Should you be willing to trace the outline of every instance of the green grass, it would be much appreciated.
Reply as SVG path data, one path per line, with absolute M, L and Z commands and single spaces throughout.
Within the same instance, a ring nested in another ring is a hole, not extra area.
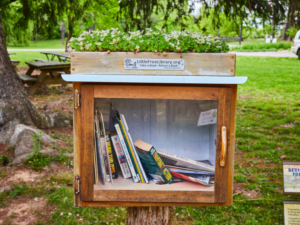
M 253 52 L 260 51 L 268 51 L 285 50 L 290 50 L 292 43 L 290 42 L 279 42 L 277 43 L 268 43 L 250 44 L 244 44 L 240 47 L 241 46 L 232 47 L 231 50 L 238 51 L 255 51 Z
M 10 59 L 21 61 L 20 62 L 19 66 L 26 66 L 28 65 L 24 62 L 30 62 L 35 61 L 32 59 L 42 59 L 47 60 L 47 57 L 43 54 L 42 54 L 38 51 L 8 51 L 11 53 L 17 53 L 13 55 L 10 55 Z M 64 51 L 54 51 L 56 52 L 60 52 L 62 53 Z M 58 61 L 56 56 L 55 61 Z
M 238 87 L 237 117 L 236 128 L 236 151 L 238 155 L 235 162 L 235 170 L 234 183 L 242 187 L 242 192 L 256 192 L 257 196 L 253 200 L 240 193 L 235 193 L 233 200 L 233 206 L 229 207 L 176 207 L 172 216 L 174 224 L 198 224 L 204 225 L 219 224 L 224 225 L 231 224 L 260 225 L 283 224 L 283 212 L 282 201 L 287 200 L 293 201 L 300 200 L 300 196 L 283 196 L 282 191 L 283 186 L 282 179 L 282 162 L 279 156 L 286 155 L 286 160 L 299 161 L 300 157 L 299 151 L 300 145 L 300 94 L 299 90 L 300 82 L 299 76 L 300 60 L 295 58 L 251 57 L 237 56 L 236 76 L 248 76 L 248 81 Z M 48 180 L 44 180 L 40 185 L 32 187 L 17 184 L 11 192 L 0 194 L 0 205 L 4 205 L 9 198 L 16 198 L 16 196 L 44 196 L 55 208 L 49 219 L 49 224 L 125 224 L 126 208 L 73 208 L 73 188 L 67 185 L 73 181 L 73 174 L 64 173 L 57 176 L 53 176 Z M 56 131 L 49 134 L 54 138 L 63 139 L 69 139 Z M 288 126 L 285 124 L 293 124 Z
M 60 49 L 64 50 L 65 46 L 66 45 L 62 45 L 61 39 L 53 39 L 51 40 L 39 40 L 35 42 L 36 41 L 30 41 L 28 42 L 28 46 L 20 45 L 14 46 L 13 44 L 9 43 L 8 42 L 7 47 L 10 51 L 10 49 Z M 65 40 L 66 42 L 66 39 Z

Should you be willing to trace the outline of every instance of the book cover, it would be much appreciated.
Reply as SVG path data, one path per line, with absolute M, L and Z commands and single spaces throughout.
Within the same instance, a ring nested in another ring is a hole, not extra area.
M 116 122 L 118 121 L 114 121 L 114 123 L 117 134 L 119 138 L 120 143 L 126 157 L 129 168 L 133 179 L 135 183 L 139 182 L 139 178 L 138 178 L 130 156 L 124 139 L 123 136 L 122 132 L 118 123 Z
M 190 159 L 173 154 L 168 152 L 157 149 L 157 151 L 160 156 L 166 163 L 166 164 L 176 166 L 180 166 L 189 168 L 202 170 L 211 172 L 215 172 L 215 167 L 211 165 L 210 165 L 200 162 Z
M 116 170 L 116 163 L 113 155 L 111 142 L 110 137 L 110 136 L 109 132 L 106 132 L 106 143 L 108 151 L 109 160 L 110 166 L 112 177 L 114 179 L 118 178 L 118 174 Z
M 125 179 L 131 177 L 131 175 L 129 167 L 127 163 L 127 161 L 121 146 L 118 136 L 116 132 L 111 132 L 111 136 L 110 136 L 112 144 L 113 149 L 115 152 L 118 162 L 119 163 L 122 174 Z
M 151 145 L 144 142 L 140 140 L 138 140 L 134 142 L 137 152 L 139 156 L 144 169 L 146 173 L 150 174 L 154 179 L 165 182 L 171 184 L 174 180 L 173 176 L 171 174 L 158 154 L 155 148 Z
M 140 176 L 143 177 L 144 181 L 144 183 L 149 183 L 147 176 L 142 165 L 136 149 L 135 148 L 134 143 L 132 139 L 129 131 L 129 127 L 128 126 L 124 115 L 122 114 L 120 114 L 120 117 L 124 125 L 124 128 L 126 132 L 128 138 L 128 142 L 129 142 L 132 149 L 133 153 L 134 154 L 139 168 L 141 173 Z
M 102 180 L 103 185 L 105 185 L 105 181 L 106 173 L 104 163 L 103 155 L 101 149 L 99 130 L 99 123 L 97 118 L 95 114 L 95 118 L 94 123 L 95 123 L 95 127 L 96 147 L 97 151 L 98 165 L 98 175 L 100 179 L 101 180 Z
M 125 129 L 124 120 L 122 120 L 117 110 L 116 112 L 116 116 L 115 116 L 117 121 L 118 121 L 120 128 L 124 138 L 125 143 L 128 149 L 130 156 L 132 160 L 133 165 L 136 171 L 137 175 L 139 179 L 142 183 L 145 183 L 144 179 L 142 175 L 141 170 L 137 162 L 137 159 L 133 151 L 133 148 L 130 143 L 128 137 L 127 133 Z M 122 118 L 124 119 L 124 117 Z
M 192 177 L 182 174 L 170 171 L 171 174 L 175 177 L 183 179 L 189 181 L 200 184 L 206 186 L 213 186 L 214 184 L 210 182 L 210 176 L 200 176 L 196 178 Z

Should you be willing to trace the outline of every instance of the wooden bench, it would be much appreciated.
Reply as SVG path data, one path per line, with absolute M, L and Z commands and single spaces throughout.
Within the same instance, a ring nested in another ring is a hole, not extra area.
M 25 74 L 19 73 L 17 73 L 19 78 L 22 80 L 23 84 L 27 84 L 31 85 L 35 83 L 37 80 L 36 78 L 29 76 Z

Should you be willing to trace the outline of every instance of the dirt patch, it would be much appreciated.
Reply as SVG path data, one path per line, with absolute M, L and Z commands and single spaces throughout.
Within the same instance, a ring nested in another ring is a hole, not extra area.
M 49 206 L 47 205 L 47 201 L 43 198 L 27 199 L 29 198 L 18 198 L 18 199 L 12 202 L 5 208 L 0 208 L 0 224 L 15 224 L 24 225 L 37 223 L 38 221 L 46 223 L 51 215 L 51 213 L 54 209 L 54 206 Z
M 6 167 L 6 171 L 8 174 L 9 175 L 1 179 L 0 180 L 0 186 L 17 184 L 21 182 L 36 182 L 36 181 L 41 179 L 45 174 L 34 171 L 31 169 L 23 167 L 19 168 L 16 171 L 14 168 L 10 167 Z
M 288 128 L 293 127 L 298 123 L 296 122 L 290 122 L 292 123 L 289 123 L 285 124 L 279 126 L 281 127 Z
M 29 68 L 29 67 L 28 67 L 21 66 L 17 67 L 17 72 L 20 73 L 26 74 L 26 73 Z M 40 70 L 34 70 L 32 73 L 32 75 L 39 75 L 40 74 Z
M 254 189 L 255 190 L 244 190 L 242 194 L 249 199 L 258 199 L 261 194 L 260 193 L 258 190 Z

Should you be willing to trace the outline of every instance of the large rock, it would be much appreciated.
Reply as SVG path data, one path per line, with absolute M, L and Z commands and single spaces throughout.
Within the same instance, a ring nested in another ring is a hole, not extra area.
M 48 145 L 54 144 L 55 140 L 53 139 L 48 135 L 44 133 L 37 129 L 21 124 L 18 124 L 20 125 L 17 125 L 13 134 L 11 138 L 10 143 L 12 146 L 15 146 L 15 157 L 12 163 L 13 165 L 18 164 L 24 162 L 28 156 L 28 155 L 34 151 L 34 135 L 41 135 L 41 141 L 42 141 Z M 48 150 L 49 154 L 52 152 Z M 53 151 L 55 150 L 51 149 L 49 149 Z

